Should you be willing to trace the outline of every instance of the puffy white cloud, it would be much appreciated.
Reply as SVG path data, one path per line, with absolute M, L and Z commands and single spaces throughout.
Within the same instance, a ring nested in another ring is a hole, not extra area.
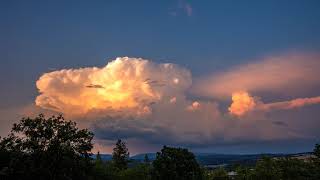
M 36 104 L 43 108 L 65 113 L 66 115 L 75 116 L 85 116 L 83 115 L 98 116 L 124 114 L 128 116 L 132 116 L 148 114 L 151 112 L 150 104 L 160 101 L 167 96 L 171 97 L 184 92 L 191 84 L 191 75 L 188 70 L 173 64 L 156 64 L 150 61 L 138 58 L 134 58 L 122 57 L 108 63 L 105 67 L 99 68 L 98 67 L 74 69 L 66 69 L 43 74 L 36 83 L 39 90 L 40 94 L 36 99 Z
M 192 111 L 198 110 L 199 109 L 201 105 L 198 101 L 194 101 L 192 104 L 187 107 L 187 110 Z
M 256 101 L 255 101 L 254 97 L 252 97 L 246 92 L 234 92 L 236 93 L 232 93 L 232 103 L 229 108 L 228 107 L 230 113 L 235 115 L 240 116 L 244 114 L 249 111 L 254 109 L 256 105 Z

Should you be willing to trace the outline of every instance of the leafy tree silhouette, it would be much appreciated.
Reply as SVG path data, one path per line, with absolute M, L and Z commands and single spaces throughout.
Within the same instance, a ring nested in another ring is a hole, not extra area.
M 198 163 L 195 158 L 194 154 L 188 151 L 187 149 L 180 148 L 166 147 L 165 145 L 161 151 L 162 152 L 158 152 L 156 158 L 153 162 L 153 175 L 154 179 L 160 180 L 164 179 L 169 180 L 197 180 L 202 179 L 202 172 L 200 167 Z
M 129 156 L 128 148 L 126 147 L 126 143 L 119 139 L 116 144 L 115 148 L 113 149 L 112 158 L 114 165 L 114 166 L 120 170 L 128 169 L 127 168 L 128 164 Z
M 23 118 L 19 123 L 14 124 L 10 134 L 1 140 L 0 145 L 0 154 L 8 156 L 10 160 L 5 163 L 0 165 L 2 176 L 12 179 L 85 179 L 91 169 L 89 155 L 93 146 L 92 142 L 93 134 L 86 129 L 78 129 L 75 122 L 65 121 L 62 115 L 49 117 L 47 120 L 44 115 L 41 114 L 34 118 Z
M 149 164 L 150 162 L 150 160 L 147 154 L 145 154 L 144 159 L 144 163 Z

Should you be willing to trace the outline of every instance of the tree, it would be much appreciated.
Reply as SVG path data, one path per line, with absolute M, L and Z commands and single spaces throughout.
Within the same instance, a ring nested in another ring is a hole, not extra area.
M 97 164 L 102 164 L 103 162 L 99 151 L 98 151 L 96 156 L 96 160 L 95 160 Z
M 320 159 L 320 144 L 316 144 L 314 150 L 313 154 L 319 159 Z
M 262 159 L 257 162 L 255 169 L 255 175 L 257 179 L 264 180 L 268 180 L 272 179 L 274 180 L 281 179 L 280 176 L 281 176 L 279 167 L 277 165 L 276 161 L 270 157 L 263 157 Z
M 320 179 L 320 144 L 316 144 L 314 149 L 313 153 L 315 156 L 316 157 L 312 159 L 312 160 L 313 168 L 312 166 L 313 172 L 311 173 L 313 178 L 316 179 Z
M 127 168 L 129 158 L 129 154 L 128 149 L 125 142 L 123 142 L 119 139 L 116 144 L 116 147 L 113 149 L 112 158 L 114 165 L 114 166 L 120 170 L 128 169 Z
M 150 162 L 149 158 L 147 154 L 145 154 L 144 159 L 144 163 L 149 164 Z
M 93 146 L 92 142 L 93 134 L 86 129 L 79 130 L 76 126 L 76 122 L 65 121 L 62 115 L 58 116 L 53 116 L 47 119 L 41 114 L 34 118 L 23 118 L 18 124 L 14 124 L 10 134 L 1 140 L 0 145 L 0 152 L 8 154 L 10 161 L 0 170 L 6 176 L 15 179 L 85 179 L 91 169 L 89 155 Z
M 249 167 L 242 166 L 238 166 L 236 169 L 236 178 L 234 179 L 241 180 L 251 180 L 255 179 L 254 176 L 254 169 L 252 169 Z
M 229 178 L 227 173 L 225 169 L 221 168 L 216 168 L 218 169 L 213 170 L 212 175 L 212 179 L 217 180 L 228 180 Z
M 164 146 L 162 150 L 160 150 L 162 151 L 157 153 L 156 158 L 153 162 L 153 178 L 156 179 L 160 180 L 164 179 L 171 180 L 187 180 L 202 179 L 202 172 L 200 167 L 193 154 L 186 149 L 169 147 Z
M 314 174 L 312 171 L 312 167 L 310 163 L 309 162 L 305 162 L 301 160 L 293 158 L 287 157 L 283 157 L 285 158 L 278 158 L 280 159 L 276 160 L 276 163 L 281 174 L 281 179 L 287 180 L 298 179 L 312 179 L 312 175 Z
M 108 171 L 110 170 L 107 170 L 107 166 L 106 162 L 103 161 L 101 157 L 100 152 L 98 152 L 96 156 L 96 158 L 94 162 L 94 166 L 92 176 L 93 174 L 93 179 L 96 180 L 105 180 L 114 179 L 112 175 L 109 175 L 112 173 Z
M 121 180 L 150 180 L 151 178 L 150 174 L 151 168 L 148 164 L 139 164 L 125 170 L 119 172 L 118 179 Z

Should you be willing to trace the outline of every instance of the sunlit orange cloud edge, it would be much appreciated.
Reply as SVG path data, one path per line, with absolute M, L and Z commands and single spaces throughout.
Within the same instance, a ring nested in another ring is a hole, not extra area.
M 262 102 L 260 98 L 256 97 L 252 97 L 249 93 L 244 91 L 239 91 L 241 92 L 236 92 L 232 94 L 232 103 L 228 109 L 230 114 L 237 116 L 242 116 L 252 111 L 269 112 L 269 111 L 278 110 L 287 110 L 291 109 L 298 108 L 309 105 L 318 104 L 320 103 L 320 96 L 307 98 L 299 98 L 291 100 L 268 103 L 266 104 Z

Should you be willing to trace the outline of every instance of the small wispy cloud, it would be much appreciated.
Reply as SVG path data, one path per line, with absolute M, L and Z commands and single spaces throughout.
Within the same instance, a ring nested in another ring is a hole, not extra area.
M 191 16 L 193 15 L 193 6 L 192 8 L 191 4 L 184 0 L 179 0 L 176 7 L 175 7 L 171 9 L 170 7 L 170 10 L 168 14 L 172 16 L 176 16 L 181 13 L 185 14 L 190 17 Z
M 192 6 L 188 3 L 184 3 L 184 6 L 183 7 L 188 16 L 192 16 L 193 12 Z

